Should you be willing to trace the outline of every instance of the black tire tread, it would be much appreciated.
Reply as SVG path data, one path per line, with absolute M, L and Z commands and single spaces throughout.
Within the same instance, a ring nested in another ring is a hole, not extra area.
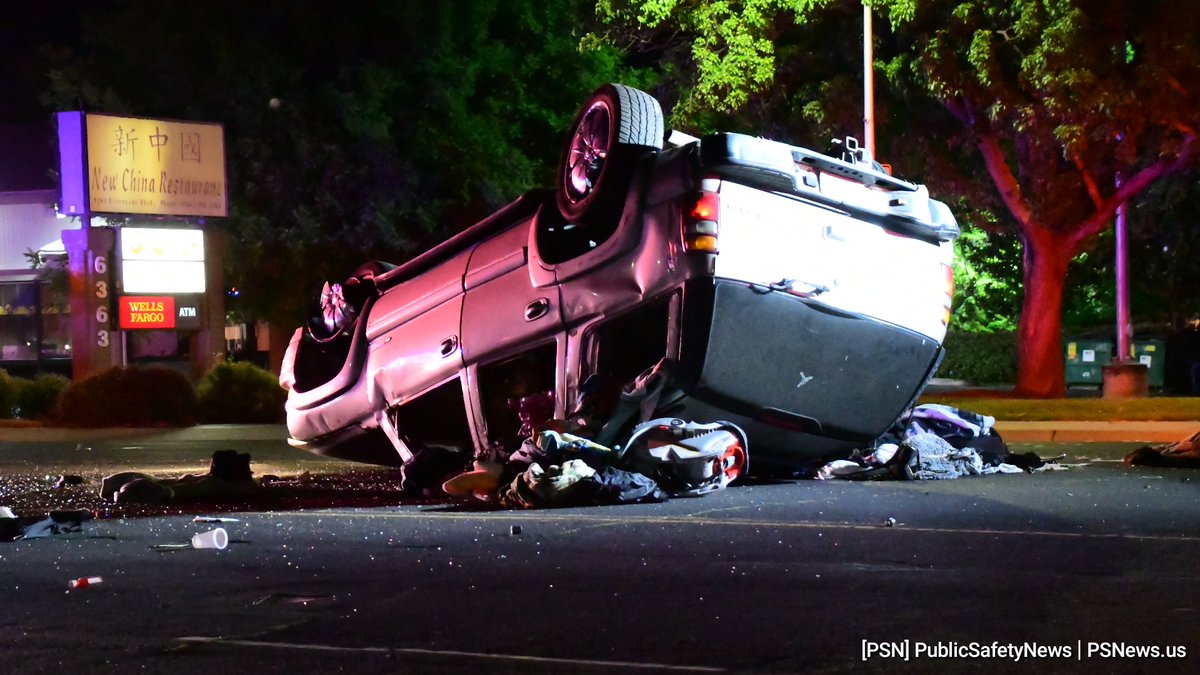
M 662 149 L 664 136 L 662 111 L 659 102 L 647 93 L 621 84 L 611 84 L 617 96 L 619 107 L 619 120 L 617 132 L 617 142 L 623 145 Z

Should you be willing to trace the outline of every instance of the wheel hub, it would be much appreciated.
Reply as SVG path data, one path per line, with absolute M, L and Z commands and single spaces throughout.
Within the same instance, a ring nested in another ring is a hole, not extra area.
M 599 178 L 609 151 L 611 131 L 611 113 L 607 104 L 602 101 L 596 101 L 585 113 L 572 138 L 568 159 L 568 169 L 564 189 L 567 196 L 573 202 L 578 202 L 588 197 Z

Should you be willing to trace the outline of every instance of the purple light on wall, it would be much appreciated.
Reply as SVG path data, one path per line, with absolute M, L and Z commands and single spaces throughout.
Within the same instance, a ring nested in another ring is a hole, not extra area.
M 82 112 L 73 111 L 56 113 L 58 134 L 60 181 L 59 212 L 65 215 L 82 215 L 88 212 L 83 130 L 84 116 Z

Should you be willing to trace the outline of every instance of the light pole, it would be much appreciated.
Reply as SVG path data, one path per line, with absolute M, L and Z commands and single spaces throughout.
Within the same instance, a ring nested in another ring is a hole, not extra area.
M 1102 367 L 1102 390 L 1104 398 L 1113 399 L 1144 397 L 1149 396 L 1148 377 L 1148 366 L 1132 359 L 1132 325 L 1129 308 L 1126 208 L 1124 203 L 1117 207 L 1114 226 L 1115 239 L 1116 312 L 1117 316 L 1116 337 L 1116 352 L 1110 364 Z M 1115 189 L 1120 190 L 1121 178 L 1119 172 L 1115 181 Z
M 873 38 L 871 16 L 871 10 L 869 4 L 864 0 L 863 5 L 863 31 L 864 35 L 863 46 L 863 59 L 864 81 L 863 87 L 864 107 L 864 146 L 872 159 L 875 159 L 875 137 L 873 107 Z
M 1116 343 L 1117 351 L 1115 361 L 1130 361 L 1132 353 L 1131 349 L 1132 327 L 1129 306 L 1128 270 L 1126 214 L 1126 206 L 1123 202 L 1117 209 L 1115 221 L 1116 272 L 1116 310 L 1117 330 Z M 1119 175 L 1115 185 L 1119 189 L 1121 181 Z

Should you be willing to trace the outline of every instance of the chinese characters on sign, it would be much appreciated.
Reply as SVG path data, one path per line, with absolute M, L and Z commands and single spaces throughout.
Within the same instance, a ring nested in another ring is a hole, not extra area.
M 86 118 L 87 172 L 86 182 L 91 212 L 138 214 L 207 216 L 224 217 L 227 213 L 223 127 L 215 124 L 177 122 L 87 114 Z

